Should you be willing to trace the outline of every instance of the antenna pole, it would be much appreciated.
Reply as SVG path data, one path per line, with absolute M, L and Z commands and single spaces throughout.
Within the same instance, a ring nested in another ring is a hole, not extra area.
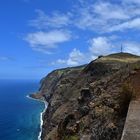
M 121 53 L 123 53 L 123 45 L 121 43 Z

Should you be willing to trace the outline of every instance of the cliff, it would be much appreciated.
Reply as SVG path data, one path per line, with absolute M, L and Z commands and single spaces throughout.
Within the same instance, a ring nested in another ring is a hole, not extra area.
M 32 97 L 41 99 L 45 99 L 48 103 L 48 108 L 44 114 L 43 121 L 43 131 L 41 136 L 42 140 L 106 140 L 120 140 L 122 133 L 130 100 L 135 97 L 137 92 L 133 87 L 135 76 L 139 72 L 140 66 L 140 57 L 131 54 L 123 53 L 119 53 L 101 57 L 100 57 L 86 65 L 70 68 L 56 70 L 52 72 L 42 79 L 41 84 L 40 91 L 36 94 L 32 95 Z

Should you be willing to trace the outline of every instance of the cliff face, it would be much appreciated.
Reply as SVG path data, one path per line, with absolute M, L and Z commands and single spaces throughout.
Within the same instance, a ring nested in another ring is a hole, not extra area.
M 38 98 L 44 98 L 48 103 L 48 107 L 45 113 L 43 118 L 44 122 L 43 125 L 42 140 L 106 140 L 120 140 L 126 116 L 128 106 L 130 100 L 132 96 L 131 79 L 137 72 L 140 67 L 140 57 L 129 54 L 121 53 L 119 54 L 115 54 L 100 58 L 86 65 L 78 67 L 56 70 L 51 73 L 41 81 L 41 87 L 38 94 L 32 95 L 33 97 Z

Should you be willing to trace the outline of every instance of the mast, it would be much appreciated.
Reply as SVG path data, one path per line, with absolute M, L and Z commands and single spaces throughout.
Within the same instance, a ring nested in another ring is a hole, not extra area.
M 123 44 L 121 44 L 121 53 L 123 53 Z

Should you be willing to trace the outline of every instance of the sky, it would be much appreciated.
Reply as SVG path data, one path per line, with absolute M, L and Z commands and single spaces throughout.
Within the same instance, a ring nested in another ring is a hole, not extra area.
M 132 54 L 140 55 L 140 0 L 69 0 L 4 0 L 0 0 L 0 79 L 40 79 L 45 76 L 50 72 L 55 69 L 66 67 L 76 66 L 88 63 L 96 58 L 100 55 L 107 55 L 107 54 L 120 52 L 122 43 L 123 48 L 123 52 L 134 53 Z

